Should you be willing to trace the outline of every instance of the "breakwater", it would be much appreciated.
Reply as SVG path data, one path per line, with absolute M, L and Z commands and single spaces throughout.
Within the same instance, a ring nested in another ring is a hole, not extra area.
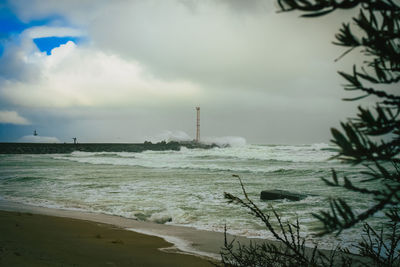
M 142 152 L 147 150 L 160 151 L 173 150 L 177 151 L 183 146 L 189 148 L 200 148 L 207 149 L 217 146 L 215 145 L 209 145 L 193 142 L 187 142 L 183 143 L 175 142 L 167 142 L 163 141 L 156 143 L 149 142 L 139 143 L 80 143 L 76 144 L 66 143 L 0 143 L 0 154 L 57 154 L 70 153 L 74 151 L 91 152 Z

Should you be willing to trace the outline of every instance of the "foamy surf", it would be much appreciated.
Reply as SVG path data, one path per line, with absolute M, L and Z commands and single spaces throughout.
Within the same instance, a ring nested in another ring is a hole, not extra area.
M 333 154 L 330 146 L 325 144 L 312 145 L 247 145 L 208 149 L 191 149 L 183 148 L 179 151 L 146 151 L 141 153 L 119 152 L 74 152 L 70 154 L 48 155 L 4 155 L 0 164 L 0 197 L 9 200 L 39 206 L 106 214 L 166 225 L 185 226 L 222 233 L 226 222 L 229 233 L 249 237 L 272 238 L 262 225 L 244 210 L 237 206 L 229 205 L 223 195 L 224 191 L 239 196 L 243 195 L 238 180 L 231 174 L 240 174 L 249 195 L 266 213 L 271 203 L 284 219 L 294 221 L 298 217 L 305 235 L 311 235 L 317 222 L 310 214 L 327 208 L 327 198 L 339 196 L 347 200 L 359 210 L 370 206 L 370 201 L 363 196 L 354 195 L 340 188 L 327 188 L 321 177 L 330 178 L 332 168 L 338 169 L 341 174 L 357 180 L 360 174 L 360 168 L 346 166 L 337 161 L 327 161 Z M 260 191 L 266 189 L 280 189 L 314 195 L 298 202 L 284 201 L 263 202 L 259 200 Z M 335 237 L 324 238 L 326 247 L 338 241 L 350 244 L 359 237 L 350 232 L 341 240 Z M 370 224 L 379 223 L 380 217 L 373 217 Z M 321 241 L 317 238 L 311 237 L 311 241 Z

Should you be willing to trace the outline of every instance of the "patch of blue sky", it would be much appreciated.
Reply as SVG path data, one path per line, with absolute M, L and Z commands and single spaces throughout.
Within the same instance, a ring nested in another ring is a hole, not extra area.
M 50 25 L 56 22 L 58 24 L 64 26 L 68 26 L 65 24 L 68 24 L 62 16 L 56 15 L 49 16 L 45 18 L 34 20 L 28 22 L 24 22 L 19 19 L 11 10 L 6 7 L 2 7 L 4 8 L 0 8 L 0 36 L 8 36 L 11 34 L 19 33 L 30 27 L 39 26 Z
M 63 44 L 67 43 L 68 41 L 72 41 L 76 44 L 78 44 L 82 39 L 83 38 L 75 37 L 71 37 L 67 36 L 69 37 L 46 37 L 33 39 L 33 41 L 41 52 L 46 52 L 48 56 L 49 55 L 51 54 L 51 50 L 54 48 L 58 47 Z
M 61 16 L 56 14 L 49 16 L 45 18 L 38 19 L 25 22 L 19 19 L 13 11 L 6 5 L 0 5 L 0 58 L 4 51 L 4 42 L 2 41 L 9 39 L 13 35 L 17 35 L 22 32 L 26 29 L 37 26 L 53 25 L 62 26 L 69 26 L 69 23 Z
M 10 12 L 12 11 L 5 7 L 1 8 L 0 9 L 0 31 L 1 35 L 7 35 L 11 33 L 21 32 L 22 30 L 26 28 L 26 24 L 21 21 L 16 17 L 14 13 Z

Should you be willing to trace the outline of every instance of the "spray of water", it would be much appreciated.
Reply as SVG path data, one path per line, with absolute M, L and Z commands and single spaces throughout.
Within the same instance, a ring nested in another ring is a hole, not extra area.
M 207 137 L 203 138 L 201 142 L 207 144 L 215 144 L 219 146 L 226 146 L 237 147 L 246 145 L 246 139 L 242 137 L 234 136 L 226 136 L 224 137 Z
M 210 145 L 215 144 L 222 147 L 227 146 L 235 147 L 242 146 L 246 145 L 246 139 L 242 137 L 234 136 L 226 136 L 222 137 L 205 137 L 201 138 L 201 143 Z M 186 132 L 182 131 L 173 131 L 167 130 L 151 139 L 152 142 L 157 142 L 164 141 L 168 142 L 172 141 L 183 142 L 193 141 L 194 139 L 187 134 Z
M 19 139 L 18 142 L 31 143 L 60 143 L 59 139 L 55 137 L 39 136 L 27 135 L 29 136 L 24 136 Z
M 157 142 L 164 141 L 168 142 L 173 141 L 180 142 L 191 141 L 192 139 L 186 132 L 182 131 L 174 131 L 166 130 L 152 138 L 151 139 L 152 142 Z

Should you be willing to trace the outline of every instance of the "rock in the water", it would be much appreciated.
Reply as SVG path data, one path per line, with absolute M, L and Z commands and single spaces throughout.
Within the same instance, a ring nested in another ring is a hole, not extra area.
M 296 193 L 291 192 L 282 190 L 264 190 L 266 191 L 262 191 L 260 195 L 260 199 L 264 200 L 268 200 L 287 199 L 297 201 L 301 200 L 307 197 L 307 195 Z

